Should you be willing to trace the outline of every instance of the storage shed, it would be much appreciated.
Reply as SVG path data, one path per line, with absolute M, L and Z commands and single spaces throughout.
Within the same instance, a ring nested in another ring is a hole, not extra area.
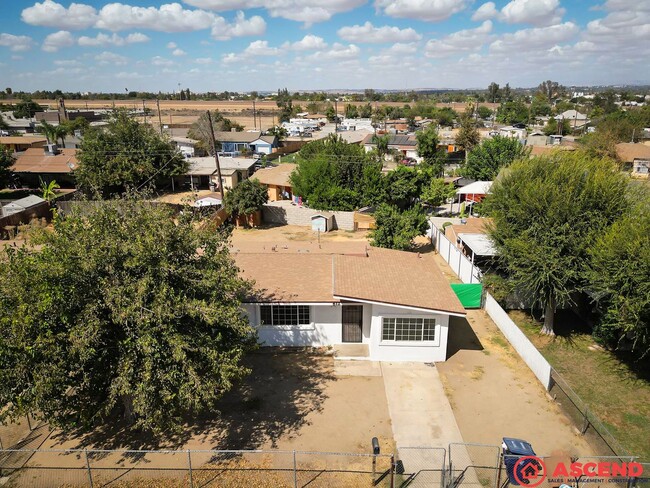
M 333 214 L 327 212 L 323 212 L 313 215 L 311 218 L 312 227 L 312 231 L 327 232 L 333 230 L 334 221 Z

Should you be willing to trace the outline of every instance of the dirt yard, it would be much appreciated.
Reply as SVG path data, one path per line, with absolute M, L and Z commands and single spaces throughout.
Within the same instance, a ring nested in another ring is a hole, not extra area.
M 544 455 L 579 454 L 583 456 L 596 454 L 593 449 L 577 431 L 570 420 L 548 396 L 536 378 L 483 310 L 468 310 L 467 320 L 460 318 L 451 318 L 447 361 L 437 365 L 464 441 L 500 445 L 502 437 L 517 437 L 530 441 L 537 454 Z M 450 281 L 459 282 L 442 258 L 437 256 L 441 268 Z
M 261 227 L 253 229 L 246 229 L 238 228 L 234 230 L 232 238 L 234 246 L 239 242 L 271 242 L 276 243 L 297 241 L 314 242 L 318 242 L 318 233 L 313 231 L 308 227 L 288 225 L 282 226 L 265 225 Z M 325 233 L 320 233 L 320 238 L 321 242 L 341 242 L 368 241 L 368 231 L 349 231 L 337 230 Z

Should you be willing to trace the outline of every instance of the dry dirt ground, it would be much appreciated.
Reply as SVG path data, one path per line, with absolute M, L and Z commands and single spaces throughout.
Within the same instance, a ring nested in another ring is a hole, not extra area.
M 302 226 L 284 225 L 266 225 L 253 229 L 244 229 L 240 228 L 234 229 L 233 233 L 232 240 L 235 245 L 239 242 L 270 242 L 275 243 L 296 241 L 311 242 L 318 242 L 319 237 L 317 232 L 313 232 L 310 228 Z M 368 241 L 368 231 L 351 231 L 337 230 L 325 233 L 320 233 L 320 238 L 321 242 L 345 242 Z
M 539 455 L 579 454 L 583 456 L 595 454 L 593 449 L 577 431 L 570 420 L 547 394 L 536 378 L 483 310 L 468 310 L 467 319 L 451 318 L 447 361 L 437 365 L 464 441 L 500 445 L 502 437 L 515 437 L 528 440 Z M 459 282 L 442 258 L 437 255 L 439 265 L 450 281 Z

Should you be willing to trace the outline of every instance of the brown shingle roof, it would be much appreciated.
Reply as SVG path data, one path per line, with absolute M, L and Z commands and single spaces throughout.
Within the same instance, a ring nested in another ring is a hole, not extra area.
M 289 179 L 290 175 L 296 168 L 298 164 L 290 163 L 285 163 L 274 167 L 259 169 L 253 176 L 253 178 L 258 180 L 260 183 L 268 185 L 291 186 Z
M 277 246 L 277 251 L 272 251 L 269 242 L 256 244 L 233 246 L 234 257 L 243 277 L 254 280 L 259 293 L 250 301 L 311 302 L 337 302 L 343 299 L 355 299 L 452 313 L 465 314 L 464 309 L 439 269 L 432 255 L 426 255 L 375 248 L 365 249 L 365 243 L 355 246 L 342 246 L 337 243 L 328 243 L 320 246 L 311 243 L 289 244 L 285 250 L 283 243 Z
M 262 134 L 261 131 L 255 131 L 251 132 L 243 131 L 235 132 L 219 131 L 215 133 L 215 140 L 219 142 L 231 142 L 250 143 L 260 138 Z
M 629 163 L 634 161 L 636 159 L 650 159 L 650 146 L 648 145 L 637 143 L 620 143 L 616 145 L 616 151 L 618 156 L 621 161 Z
M 432 255 L 411 253 L 371 247 L 366 258 L 351 256 L 336 256 L 334 263 L 335 283 L 334 296 L 357 299 L 462 314 L 466 312 L 440 270 Z
M 38 144 L 43 144 L 47 143 L 47 139 L 45 137 L 33 136 L 0 136 L 0 144 L 6 145 L 11 144 L 25 145 Z
M 73 170 L 68 166 L 68 162 L 76 169 L 78 162 L 76 158 L 76 149 L 68 148 L 59 149 L 59 154 L 55 155 L 50 155 L 44 152 L 44 148 L 30 148 L 18 155 L 12 170 L 19 173 L 69 173 Z

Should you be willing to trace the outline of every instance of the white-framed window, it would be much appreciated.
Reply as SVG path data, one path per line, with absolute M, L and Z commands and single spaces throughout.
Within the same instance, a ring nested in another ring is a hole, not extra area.
M 265 326 L 302 326 L 311 324 L 310 306 L 306 305 L 279 305 L 272 304 L 268 305 L 259 305 L 260 315 L 260 325 Z
M 411 317 L 382 317 L 382 341 L 401 342 L 430 342 L 435 340 L 435 336 L 436 322 L 435 318 Z

